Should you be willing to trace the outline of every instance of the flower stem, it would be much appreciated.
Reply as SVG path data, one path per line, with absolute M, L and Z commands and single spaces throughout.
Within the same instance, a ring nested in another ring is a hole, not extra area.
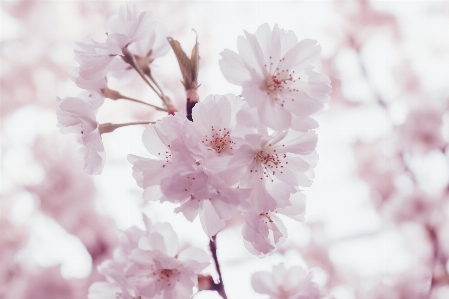
M 137 72 L 140 76 L 160 98 L 166 107 L 168 107 L 168 102 L 166 96 L 157 91 L 153 85 L 147 78 L 140 68 L 138 66 L 135 59 L 134 55 L 131 54 L 129 50 L 126 47 L 122 49 L 122 53 L 124 54 L 124 58 L 123 56 L 124 61 L 131 65 Z
M 128 100 L 131 101 L 147 105 L 154 108 L 155 109 L 159 111 L 167 112 L 168 110 L 164 108 L 159 107 L 155 105 L 135 99 L 125 96 L 122 95 L 120 99 Z
M 117 91 L 111 89 L 107 87 L 106 87 L 103 93 L 105 97 L 114 100 L 119 100 L 119 99 L 132 101 L 135 102 L 149 106 L 159 111 L 169 112 L 168 111 L 168 110 L 149 103 L 136 99 L 123 95 Z
M 216 235 L 211 238 L 209 245 L 213 258 L 215 265 L 219 278 L 219 282 L 215 284 L 215 289 L 218 293 L 223 299 L 227 299 L 227 296 L 225 291 L 221 272 L 219 263 L 218 261 L 217 252 Z

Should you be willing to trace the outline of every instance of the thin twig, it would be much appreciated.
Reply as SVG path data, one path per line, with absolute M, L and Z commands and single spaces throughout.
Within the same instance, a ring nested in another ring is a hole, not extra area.
M 157 110 L 160 111 L 167 112 L 168 110 L 164 108 L 139 100 L 135 99 L 125 96 L 122 95 L 120 99 L 127 100 L 139 103 L 144 104 L 148 106 L 152 107 Z
M 227 299 L 227 296 L 225 291 L 221 272 L 220 267 L 218 260 L 217 254 L 216 235 L 211 238 L 209 245 L 213 258 L 217 272 L 219 277 L 219 281 L 216 285 L 216 290 L 223 299 Z
M 117 124 L 109 123 L 100 124 L 99 126 L 99 130 L 100 134 L 109 133 L 114 131 L 115 129 L 127 126 L 136 125 L 154 124 L 156 122 L 151 122 L 145 121 L 147 122 L 133 122 Z
M 165 97 L 166 96 L 164 96 L 156 90 L 152 83 L 150 82 L 142 71 L 138 66 L 135 59 L 134 55 L 132 53 L 131 54 L 127 48 L 123 48 L 122 51 L 125 56 L 124 57 L 124 61 L 131 65 L 137 72 L 140 76 L 160 98 L 167 107 L 168 105 L 167 101 Z

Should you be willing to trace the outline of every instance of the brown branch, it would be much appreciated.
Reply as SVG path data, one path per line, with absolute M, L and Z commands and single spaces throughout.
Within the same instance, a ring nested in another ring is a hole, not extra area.
M 225 291 L 221 273 L 220 266 L 218 261 L 217 252 L 216 235 L 211 238 L 209 245 L 213 258 L 215 265 L 219 278 L 219 282 L 214 284 L 214 288 L 223 299 L 227 299 L 227 296 Z

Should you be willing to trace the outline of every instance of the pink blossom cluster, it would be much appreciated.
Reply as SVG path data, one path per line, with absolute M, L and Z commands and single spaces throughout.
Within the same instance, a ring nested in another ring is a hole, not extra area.
M 108 282 L 96 282 L 90 287 L 88 299 L 117 298 L 130 299 L 139 298 L 143 299 L 152 298 L 161 298 L 165 299 L 190 297 L 193 293 L 193 287 L 197 285 L 199 272 L 209 265 L 210 256 L 204 251 L 197 248 L 180 248 L 177 236 L 170 224 L 166 223 L 152 224 L 148 218 L 144 215 L 145 231 L 134 226 L 122 233 L 119 246 L 113 260 L 105 261 L 99 268 L 100 273 L 107 277 Z
M 167 31 L 164 25 L 150 12 L 139 12 L 136 3 L 128 2 L 119 8 L 119 13 L 110 17 L 107 24 L 108 33 L 106 41 L 100 42 L 89 40 L 83 43 L 78 43 L 75 52 L 75 57 L 80 66 L 72 68 L 71 77 L 78 87 L 85 90 L 78 96 L 72 97 L 58 98 L 59 106 L 57 112 L 58 124 L 61 128 L 62 133 L 75 133 L 81 146 L 80 153 L 84 160 L 84 171 L 89 174 L 100 174 L 105 164 L 105 150 L 102 143 L 101 134 L 106 132 L 95 119 L 99 108 L 103 103 L 105 97 L 117 100 L 122 96 L 107 88 L 107 77 L 123 80 L 127 80 L 135 74 L 124 60 L 122 49 L 127 49 L 133 56 L 135 64 L 139 66 L 145 71 L 154 60 L 168 52 L 169 46 L 166 41 Z
M 278 214 L 286 215 L 302 221 L 305 208 L 305 197 L 299 188 L 310 186 L 317 157 L 315 150 L 318 137 L 313 130 L 318 125 L 310 116 L 322 107 L 328 98 L 330 83 L 326 76 L 313 71 L 313 64 L 319 57 L 320 49 L 316 42 L 307 40 L 299 43 L 293 32 L 281 30 L 276 25 L 272 31 L 266 23 L 260 27 L 253 36 L 246 32 L 246 38 L 239 38 L 240 55 L 225 49 L 220 65 L 227 80 L 242 87 L 242 97 L 231 95 L 211 95 L 192 109 L 192 123 L 181 113 L 166 117 L 155 124 L 148 127 L 143 134 L 143 142 L 147 150 L 155 158 L 144 158 L 131 155 L 129 159 L 133 166 L 133 175 L 139 186 L 145 189 L 144 198 L 151 200 L 169 201 L 180 205 L 174 211 L 183 213 L 188 220 L 192 221 L 199 215 L 205 233 L 210 237 L 215 236 L 238 211 L 246 219 L 242 232 L 247 249 L 257 255 L 268 255 L 287 239 L 287 232 Z M 160 190 L 160 196 L 153 195 L 155 188 Z
M 287 230 L 279 214 L 303 221 L 305 210 L 305 197 L 302 188 L 311 186 L 318 157 L 316 152 L 317 136 L 314 130 L 319 124 L 311 117 L 325 106 L 331 91 L 329 78 L 313 69 L 319 61 L 321 48 L 314 40 L 299 40 L 293 32 L 263 24 L 252 34 L 247 32 L 238 39 L 238 53 L 227 50 L 222 52 L 221 69 L 226 79 L 231 83 L 242 87 L 241 95 L 211 95 L 201 102 L 197 94 L 198 42 L 189 59 L 176 40 L 166 37 L 165 27 L 149 12 L 139 13 L 135 4 L 128 3 L 119 7 L 119 14 L 109 17 L 106 42 L 91 41 L 77 44 L 76 56 L 79 66 L 74 69 L 73 79 L 78 86 L 86 90 L 81 96 L 59 99 L 58 119 L 62 132 L 75 132 L 83 145 L 84 169 L 89 174 L 100 174 L 105 164 L 105 153 L 100 134 L 108 133 L 125 124 L 98 124 L 95 115 L 106 97 L 116 100 L 121 98 L 130 99 L 107 87 L 107 77 L 130 77 L 129 71 L 136 71 L 161 99 L 164 107 L 157 109 L 169 113 L 159 121 L 149 124 L 143 133 L 143 143 L 151 157 L 129 155 L 128 160 L 133 164 L 133 176 L 140 187 L 144 189 L 143 199 L 177 204 L 174 212 L 183 214 L 187 220 L 192 221 L 198 217 L 207 236 L 214 242 L 217 234 L 235 214 L 241 214 L 245 222 L 242 231 L 245 246 L 252 253 L 261 257 L 271 254 L 287 240 Z M 169 224 L 152 225 L 150 219 L 144 218 L 146 230 L 130 229 L 124 233 L 118 253 L 113 260 L 103 263 L 98 270 L 108 279 L 108 283 L 96 283 L 91 287 L 89 299 L 111 298 L 182 298 L 191 293 L 197 282 L 197 276 L 206 265 L 207 255 L 200 250 L 192 249 L 178 252 L 177 237 Z M 151 62 L 157 57 L 166 53 L 169 46 L 173 48 L 182 72 L 187 99 L 187 110 L 184 114 L 174 106 L 157 83 L 151 72 Z M 319 298 L 318 288 L 307 277 L 289 281 L 289 298 Z M 285 277 L 305 274 L 296 268 L 289 272 L 278 267 L 274 269 Z M 225 299 L 224 289 L 216 289 Z

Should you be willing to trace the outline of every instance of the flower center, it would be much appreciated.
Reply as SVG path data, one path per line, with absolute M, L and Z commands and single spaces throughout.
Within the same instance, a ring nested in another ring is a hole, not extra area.
M 291 74 L 290 74 L 286 71 L 282 71 L 279 73 L 277 72 L 266 80 L 267 91 L 269 94 L 272 93 L 278 93 L 282 92 L 286 89 L 288 90 L 291 83 L 295 81 L 292 76 Z
M 255 163 L 262 165 L 263 171 L 262 177 L 259 178 L 263 181 L 263 177 L 270 178 L 273 183 L 272 175 L 274 176 L 278 170 L 282 175 L 283 171 L 282 170 L 284 166 L 283 164 L 289 164 L 281 159 L 286 158 L 286 154 L 280 154 L 276 152 L 276 149 L 271 149 L 262 149 L 255 153 L 254 160 Z M 271 147 L 271 144 L 267 145 Z M 254 172 L 251 169 L 250 172 Z
M 288 97 L 288 93 L 295 92 L 299 90 L 290 86 L 295 82 L 301 78 L 295 79 L 293 76 L 295 72 L 293 71 L 290 72 L 288 69 L 282 69 L 282 65 L 285 59 L 285 58 L 280 59 L 278 62 L 274 63 L 270 55 L 270 61 L 269 65 L 266 64 L 264 65 L 267 70 L 265 83 L 266 85 L 266 93 L 270 96 L 273 101 L 278 101 L 281 93 Z M 280 101 L 280 105 L 284 107 L 285 99 Z M 294 101 L 293 97 L 291 100 Z M 276 69 L 274 67 L 277 65 Z
M 213 125 L 212 127 L 211 125 L 211 136 L 206 135 L 204 140 L 202 140 L 202 143 L 212 149 L 219 153 L 228 149 L 232 150 L 235 144 L 236 143 L 231 140 L 230 134 L 230 130 L 226 128 L 216 130 Z
M 267 225 L 270 221 L 271 224 L 273 221 L 268 213 L 261 213 L 260 216 L 263 222 L 265 222 Z

